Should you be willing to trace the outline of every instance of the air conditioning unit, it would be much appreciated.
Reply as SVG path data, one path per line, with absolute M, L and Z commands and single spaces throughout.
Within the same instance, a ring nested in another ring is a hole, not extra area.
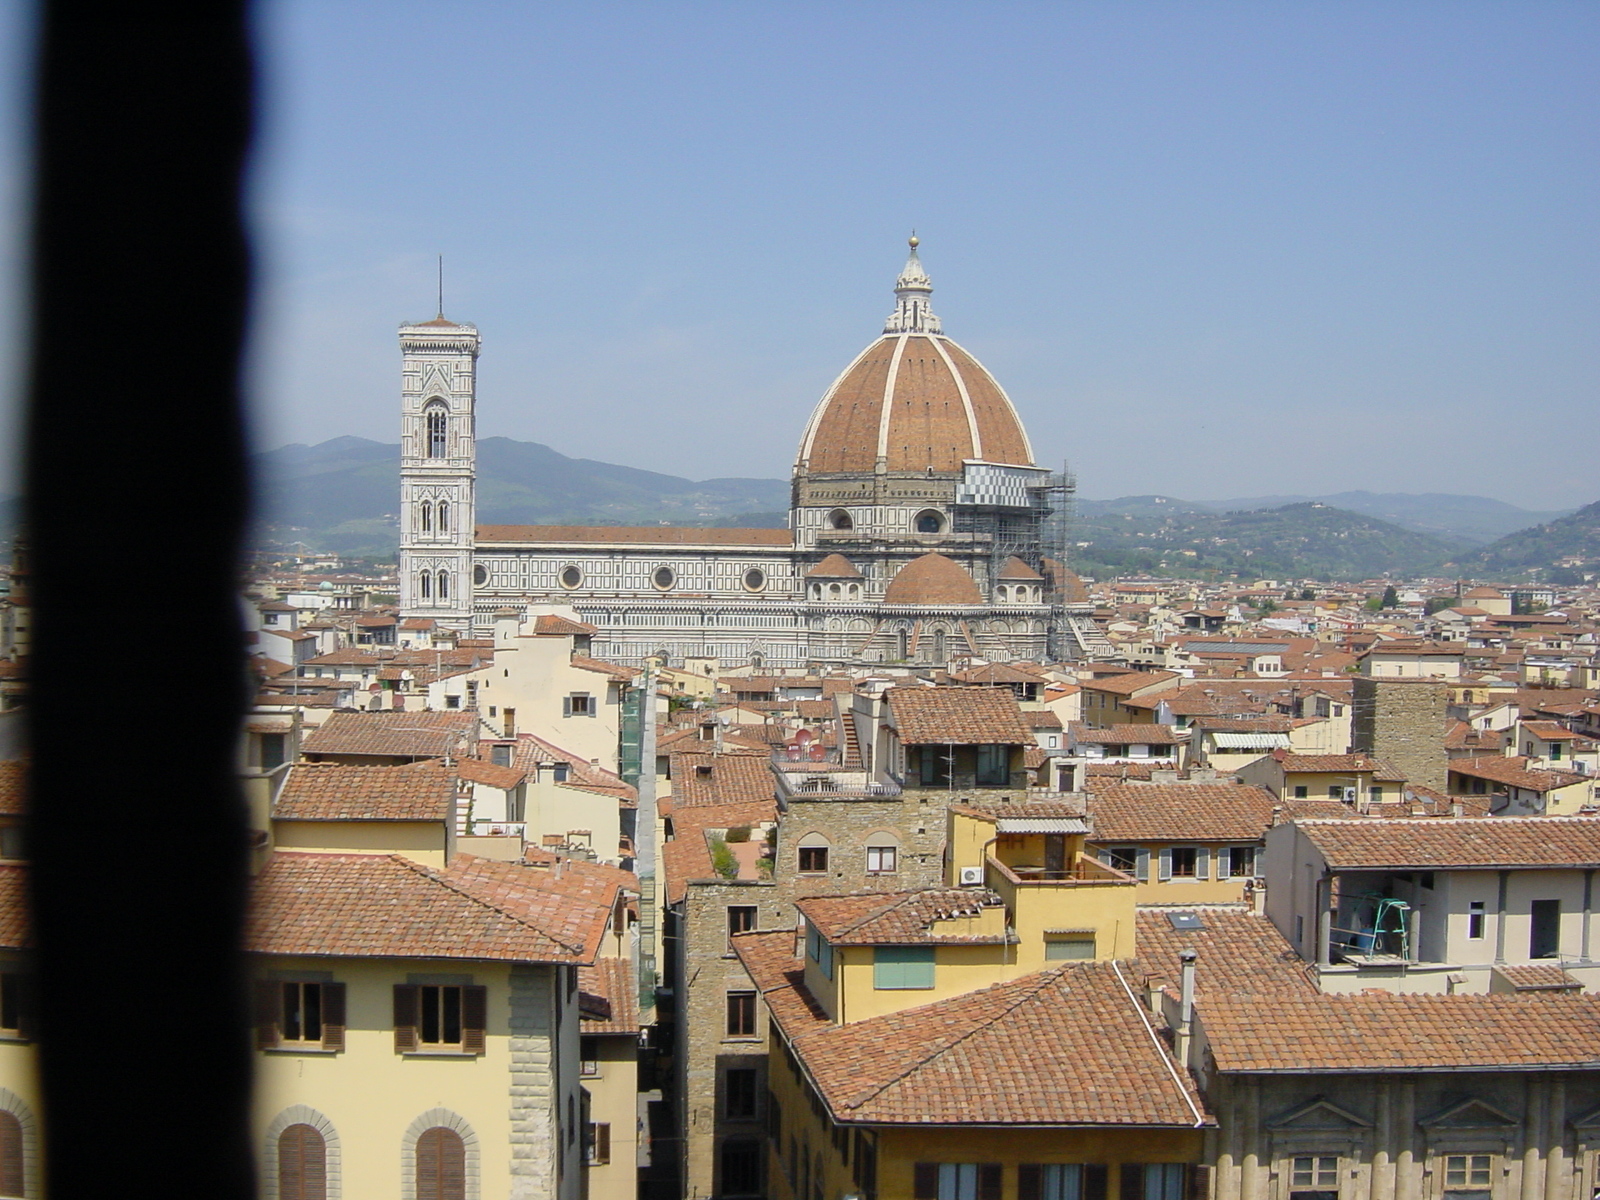
M 984 868 L 980 866 L 966 866 L 959 869 L 959 878 L 960 886 L 982 886 L 984 882 Z
M 1345 787 L 1343 791 L 1343 799 L 1345 803 L 1354 805 L 1357 800 L 1357 789 L 1354 787 Z

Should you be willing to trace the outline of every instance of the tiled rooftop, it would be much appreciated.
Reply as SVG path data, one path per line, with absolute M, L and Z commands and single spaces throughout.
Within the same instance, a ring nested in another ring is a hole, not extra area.
M 1120 841 L 1256 841 L 1263 837 L 1272 820 L 1273 796 L 1261 788 L 1234 784 L 1128 784 L 1109 787 L 1093 792 L 1089 804 L 1096 844 Z
M 301 748 L 305 754 L 329 754 L 424 758 L 460 752 L 469 746 L 477 725 L 477 715 L 471 712 L 334 712 L 320 727 L 305 738 Z
M 1009 689 L 986 687 L 939 687 L 935 688 L 895 687 L 885 693 L 901 742 L 907 745 L 932 744 L 1003 744 L 1026 745 L 1035 743 L 1034 735 L 1021 717 L 1019 708 Z
M 965 944 L 987 944 L 1005 942 L 1004 934 L 971 934 L 937 929 L 938 922 L 978 916 L 983 910 L 1003 907 L 1000 896 L 983 888 L 938 888 L 911 892 L 871 893 L 808 897 L 796 901 L 796 906 L 808 922 L 834 945 Z
M 336 820 L 445 821 L 454 820 L 457 790 L 456 772 L 433 759 L 403 766 L 354 766 L 323 764 L 296 764 L 290 768 L 271 815 L 279 820 Z
M 1600 818 L 1568 817 L 1489 817 L 1456 819 L 1300 821 L 1298 826 L 1334 869 L 1448 869 L 1600 867 Z

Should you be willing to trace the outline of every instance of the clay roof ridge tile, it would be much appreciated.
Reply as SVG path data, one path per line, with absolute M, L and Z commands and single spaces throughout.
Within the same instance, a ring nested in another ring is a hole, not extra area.
M 446 877 L 444 872 L 398 855 L 390 855 L 392 859 L 400 862 L 444 887 L 523 926 L 548 939 L 574 955 L 581 956 L 589 952 L 586 945 L 576 945 L 508 909 L 502 905 L 463 887 Z

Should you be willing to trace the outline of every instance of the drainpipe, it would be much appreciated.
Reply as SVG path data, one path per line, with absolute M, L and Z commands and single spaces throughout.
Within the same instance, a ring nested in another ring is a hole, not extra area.
M 1189 1064 L 1192 1035 L 1195 979 L 1197 952 L 1192 949 L 1186 949 L 1180 952 L 1180 1002 L 1179 1021 L 1175 1039 L 1175 1059 L 1186 1068 Z

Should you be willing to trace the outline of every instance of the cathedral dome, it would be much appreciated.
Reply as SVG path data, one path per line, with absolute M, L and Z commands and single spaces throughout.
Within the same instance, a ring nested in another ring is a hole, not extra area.
M 858 579 L 864 578 L 860 571 L 847 559 L 839 553 L 830 553 L 823 560 L 806 572 L 805 578 Z
M 1034 465 L 1028 438 L 1009 399 L 987 370 L 968 352 L 942 334 L 938 319 L 927 306 L 932 285 L 921 265 L 913 237 L 910 257 L 896 284 L 897 307 L 880 338 L 865 349 L 829 389 L 809 420 L 797 457 L 796 470 L 812 473 L 872 473 L 881 461 L 888 472 L 960 473 L 965 459 L 1024 466 Z
M 896 575 L 887 588 L 884 599 L 885 605 L 911 607 L 926 605 L 978 605 L 984 602 L 975 580 L 958 563 L 946 556 L 936 553 L 928 553 L 909 562 Z

